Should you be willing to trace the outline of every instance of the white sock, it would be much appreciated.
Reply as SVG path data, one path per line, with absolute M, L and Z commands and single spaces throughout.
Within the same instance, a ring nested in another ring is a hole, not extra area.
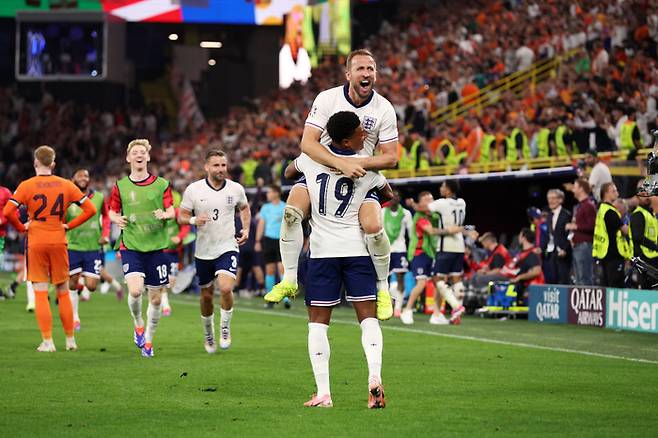
M 166 291 L 161 293 L 161 306 L 164 307 L 170 307 L 168 298 L 168 294 Z
M 377 279 L 378 280 L 377 285 L 378 291 L 383 290 L 388 290 L 388 280 L 390 265 L 390 242 L 384 230 L 380 230 L 379 232 L 365 235 L 365 239 L 366 245 L 376 271 Z
M 220 327 L 222 328 L 226 327 L 230 329 L 230 325 L 232 317 L 233 312 L 233 308 L 232 308 L 228 310 L 221 308 L 220 311 Z
M 102 295 L 103 295 L 107 294 L 110 288 L 110 284 L 106 282 L 102 282 L 100 285 L 99 290 Z
M 129 308 L 131 312 L 134 322 L 135 327 L 144 327 L 144 322 L 142 316 L 142 299 L 141 295 L 138 297 L 134 297 L 130 294 L 128 294 L 128 300 L 127 298 Z
M 30 304 L 34 305 L 35 303 L 35 294 L 33 285 L 31 281 L 27 281 L 26 283 L 26 287 L 28 304 Z
M 145 343 L 152 343 L 153 337 L 156 331 L 158 323 L 160 319 L 161 315 L 161 305 L 154 305 L 150 302 L 147 308 L 147 324 L 145 332 Z
M 362 331 L 362 344 L 366 357 L 369 373 L 369 384 L 375 380 L 381 383 L 382 354 L 383 348 L 383 337 L 379 322 L 376 318 L 365 318 L 360 324 Z
M 112 288 L 114 288 L 114 290 L 118 292 L 120 289 L 121 291 L 121 284 L 115 279 L 113 279 L 111 283 Z
M 293 284 L 297 284 L 297 275 L 298 261 L 303 245 L 304 241 L 302 225 L 303 217 L 303 212 L 299 209 L 295 207 L 287 205 L 284 210 L 284 214 L 280 230 L 280 248 L 281 258 L 284 269 L 283 279 Z
M 464 284 L 460 281 L 452 285 L 452 289 L 454 292 L 455 297 L 460 301 L 460 304 L 463 300 L 464 292 L 465 288 Z
M 80 320 L 78 311 L 79 307 L 79 298 L 77 290 L 69 290 L 70 298 L 72 304 L 73 310 L 73 315 L 74 321 L 78 321 Z
M 201 316 L 202 321 L 204 328 L 204 334 L 206 341 L 213 340 L 213 342 L 215 338 L 214 323 L 214 314 L 207 316 Z
M 317 323 L 309 323 L 308 326 L 309 331 L 308 336 L 308 347 L 309 355 L 316 383 L 318 396 L 322 396 L 330 393 L 329 374 L 329 370 L 330 348 L 327 333 L 329 326 L 325 324 Z
M 436 284 L 436 289 L 451 307 L 454 310 L 458 309 L 462 304 L 456 298 L 453 293 L 452 289 L 450 289 L 444 281 L 438 281 Z

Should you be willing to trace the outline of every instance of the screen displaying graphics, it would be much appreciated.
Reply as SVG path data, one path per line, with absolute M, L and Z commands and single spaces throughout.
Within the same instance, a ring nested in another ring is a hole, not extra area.
M 127 21 L 138 22 L 221 23 L 232 24 L 261 25 L 282 25 L 284 15 L 291 11 L 294 6 L 305 6 L 315 0 L 129 0 L 0 0 L 0 17 L 14 17 L 18 11 L 77 10 L 84 10 L 103 11 Z
M 37 22 L 23 21 L 19 25 L 17 51 L 17 76 L 21 79 L 29 80 L 74 79 L 101 79 L 105 76 L 104 65 L 104 56 L 105 28 L 102 22 Z
M 284 43 L 279 53 L 279 88 L 288 88 L 295 82 L 305 83 L 311 75 L 311 69 L 318 65 L 318 60 L 327 55 L 348 55 L 351 49 L 351 39 L 350 4 L 349 0 L 309 0 L 308 5 L 304 7 L 296 5 L 285 17 L 285 32 Z
M 216 23 L 267 25 L 282 25 L 284 16 L 296 5 L 305 6 L 308 0 L 100 0 L 104 11 L 127 21 L 146 22 Z

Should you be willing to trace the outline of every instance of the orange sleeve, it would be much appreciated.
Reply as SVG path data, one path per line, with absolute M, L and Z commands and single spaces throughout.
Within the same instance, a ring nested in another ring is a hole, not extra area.
M 20 222 L 17 212 L 18 212 L 18 206 L 13 202 L 7 202 L 3 210 L 3 213 L 8 222 L 20 233 L 25 233 L 26 229 L 22 222 Z
M 28 181 L 24 181 L 19 184 L 14 193 L 10 199 L 15 201 L 18 205 L 23 204 L 27 204 L 29 198 L 28 193 L 30 190 L 29 184 L 30 186 L 29 179 Z
M 88 220 L 96 214 L 97 210 L 94 204 L 89 199 L 85 198 L 85 200 L 81 206 L 83 212 L 66 224 L 69 230 L 73 229 L 82 224 Z
M 69 202 L 80 202 L 84 197 L 85 199 L 86 195 L 82 193 L 80 189 L 73 183 L 69 181 L 68 188 Z

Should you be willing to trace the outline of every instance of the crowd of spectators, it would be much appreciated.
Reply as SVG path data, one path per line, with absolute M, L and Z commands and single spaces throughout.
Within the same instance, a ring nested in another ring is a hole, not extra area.
M 565 125 L 567 136 L 559 135 L 575 151 L 620 149 L 623 145 L 622 126 L 633 121 L 633 147 L 648 144 L 650 129 L 656 126 L 658 86 L 656 43 L 658 39 L 658 5 L 639 0 L 580 0 L 469 2 L 467 7 L 453 0 L 425 8 L 403 6 L 394 22 L 383 22 L 379 32 L 364 44 L 373 51 L 379 64 L 377 90 L 391 100 L 400 119 L 401 152 L 419 140 L 422 145 L 415 165 L 445 163 L 455 159 L 465 165 L 480 159 L 481 139 L 488 134 L 495 136 L 497 146 L 488 154 L 491 159 L 508 157 L 505 138 L 526 136 L 530 154 L 537 155 L 541 127 L 551 129 L 552 153 L 557 153 L 555 132 Z M 154 153 L 161 173 L 180 186 L 194 178 L 192 166 L 209 144 L 219 144 L 229 153 L 232 176 L 248 185 L 281 181 L 285 164 L 299 153 L 298 144 L 307 110 L 317 92 L 343 82 L 343 72 L 335 59 L 326 59 L 306 85 L 275 91 L 252 101 L 248 106 L 231 108 L 226 116 L 208 120 L 202 130 L 172 133 L 163 111 L 156 109 L 103 111 L 69 102 L 57 102 L 46 93 L 39 103 L 27 103 L 12 89 L 0 89 L 0 122 L 4 182 L 10 186 L 30 172 L 29 152 L 36 144 L 49 143 L 58 150 L 60 167 L 91 163 L 93 173 L 112 177 L 122 171 L 123 149 L 129 138 L 148 137 L 156 146 Z M 538 61 L 580 47 L 580 52 L 556 77 L 518 93 L 509 92 L 480 112 L 473 111 L 462 119 L 437 125 L 432 123 L 431 112 L 470 95 L 498 78 L 525 68 Z M 519 155 L 528 154 L 521 146 L 525 140 L 519 140 Z

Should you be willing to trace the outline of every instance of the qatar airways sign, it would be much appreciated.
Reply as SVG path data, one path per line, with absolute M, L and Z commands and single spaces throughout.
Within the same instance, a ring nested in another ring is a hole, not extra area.
M 573 287 L 569 289 L 568 297 L 567 320 L 569 324 L 586 325 L 600 327 L 604 327 L 605 323 L 606 295 L 605 288 L 597 287 Z
M 616 329 L 629 330 L 645 332 L 658 333 L 658 292 L 649 290 L 621 289 L 607 288 L 607 318 L 606 327 Z

